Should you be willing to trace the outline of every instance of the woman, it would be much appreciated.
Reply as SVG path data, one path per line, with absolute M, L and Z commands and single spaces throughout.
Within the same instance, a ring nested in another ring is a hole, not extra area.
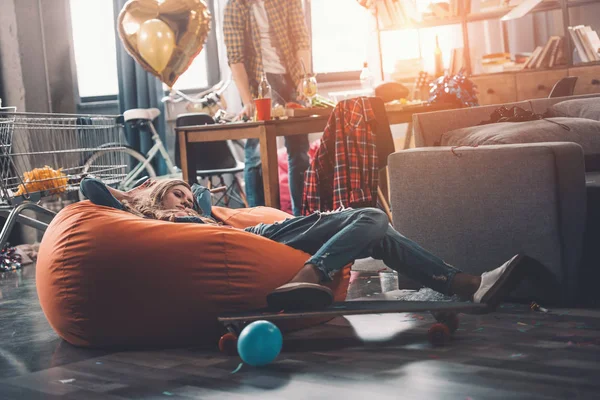
M 528 268 L 538 262 L 527 256 L 518 254 L 499 267 L 480 276 L 470 275 L 452 267 L 393 229 L 385 213 L 374 207 L 313 214 L 308 216 L 291 218 L 271 224 L 259 224 L 243 230 L 287 245 L 312 255 L 291 281 L 277 288 L 267 296 L 268 307 L 276 309 L 324 308 L 334 300 L 330 289 L 319 283 L 329 281 L 335 273 L 354 260 L 369 257 L 382 260 L 387 266 L 412 279 L 443 294 L 459 296 L 495 308 L 502 300 L 519 282 Z M 82 192 L 95 204 L 115 207 L 143 217 L 179 222 L 191 222 L 213 224 L 218 223 L 208 216 L 197 213 L 201 210 L 190 185 L 180 180 L 149 181 L 126 193 L 106 186 L 99 180 L 87 178 L 81 182 Z

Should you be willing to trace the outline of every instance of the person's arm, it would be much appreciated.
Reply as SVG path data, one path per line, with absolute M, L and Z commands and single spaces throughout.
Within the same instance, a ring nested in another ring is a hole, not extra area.
M 251 118 L 253 114 L 253 105 L 252 96 L 250 90 L 249 80 L 245 66 L 243 63 L 237 63 L 233 64 L 229 64 L 232 72 L 232 77 L 240 94 L 244 106 L 239 116 L 245 116 Z
M 226 46 L 228 62 L 232 72 L 232 77 L 241 96 L 244 107 L 240 115 L 252 116 L 252 107 L 253 105 L 248 76 L 244 63 L 244 45 L 245 43 L 244 30 L 245 25 L 243 11 L 237 1 L 229 1 L 226 6 L 224 12 L 223 28 L 224 40 Z
M 80 189 L 84 196 L 90 200 L 93 203 L 97 205 L 115 208 L 123 211 L 123 200 L 126 200 L 126 193 L 108 186 L 104 184 L 101 180 L 95 178 L 87 177 L 80 182 Z
M 303 65 L 307 73 L 312 73 L 311 52 L 311 48 L 307 28 L 305 22 L 305 18 L 301 0 L 290 0 L 289 7 L 290 7 L 289 14 L 290 21 L 289 21 L 291 30 L 290 35 L 294 41 L 294 45 L 298 62 Z M 302 82 L 299 82 L 298 89 L 298 93 L 302 94 Z

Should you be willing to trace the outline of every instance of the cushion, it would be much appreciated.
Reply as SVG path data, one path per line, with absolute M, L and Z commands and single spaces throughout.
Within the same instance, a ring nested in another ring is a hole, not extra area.
M 229 227 L 190 223 L 175 223 L 141 218 L 117 209 L 94 205 L 87 200 L 68 206 L 59 212 L 46 231 L 41 244 L 36 269 L 37 289 L 42 308 L 50 324 L 63 339 L 76 346 L 94 347 L 177 346 L 188 344 L 215 343 L 224 331 L 216 318 L 223 312 L 239 311 L 265 307 L 266 295 L 274 288 L 290 280 L 309 257 L 306 253 L 247 232 Z M 240 228 L 262 222 L 275 222 L 291 215 L 265 207 L 256 209 L 230 210 L 213 207 L 213 215 Z M 349 268 L 345 268 L 330 285 L 337 301 L 345 300 L 349 278 Z M 321 319 L 282 325 L 282 329 L 293 329 L 325 321 Z
M 442 135 L 441 146 L 467 146 L 545 142 L 573 142 L 582 146 L 584 152 L 586 167 L 586 171 L 593 171 L 600 170 L 600 122 L 589 119 L 577 118 L 556 117 L 539 120 L 523 122 L 506 122 L 463 128 L 448 132 Z
M 577 99 L 564 101 L 553 105 L 549 110 L 549 114 L 556 117 L 562 117 L 585 118 L 600 121 L 600 97 L 594 97 L 592 98 Z

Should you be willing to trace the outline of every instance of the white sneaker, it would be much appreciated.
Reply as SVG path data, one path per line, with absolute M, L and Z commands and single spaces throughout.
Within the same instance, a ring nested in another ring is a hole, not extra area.
M 525 255 L 517 254 L 501 266 L 491 271 L 485 272 L 481 275 L 481 284 L 479 288 L 473 296 L 473 303 L 483 303 L 488 305 L 492 308 L 496 308 L 500 303 L 520 282 L 524 276 L 528 265 L 537 261 Z

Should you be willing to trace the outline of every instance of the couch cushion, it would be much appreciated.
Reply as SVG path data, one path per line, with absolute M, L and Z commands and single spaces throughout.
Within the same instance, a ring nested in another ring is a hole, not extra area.
M 552 106 L 549 110 L 550 115 L 556 117 L 564 117 L 583 118 L 592 119 L 596 121 L 600 121 L 600 97 L 593 98 L 577 99 L 560 102 Z
M 507 122 L 463 128 L 448 132 L 442 135 L 441 142 L 442 146 L 469 146 L 505 144 L 552 142 L 574 142 L 583 147 L 587 171 L 595 171 L 600 170 L 600 122 L 583 118 L 574 118 L 558 117 L 541 120 L 522 122 Z

